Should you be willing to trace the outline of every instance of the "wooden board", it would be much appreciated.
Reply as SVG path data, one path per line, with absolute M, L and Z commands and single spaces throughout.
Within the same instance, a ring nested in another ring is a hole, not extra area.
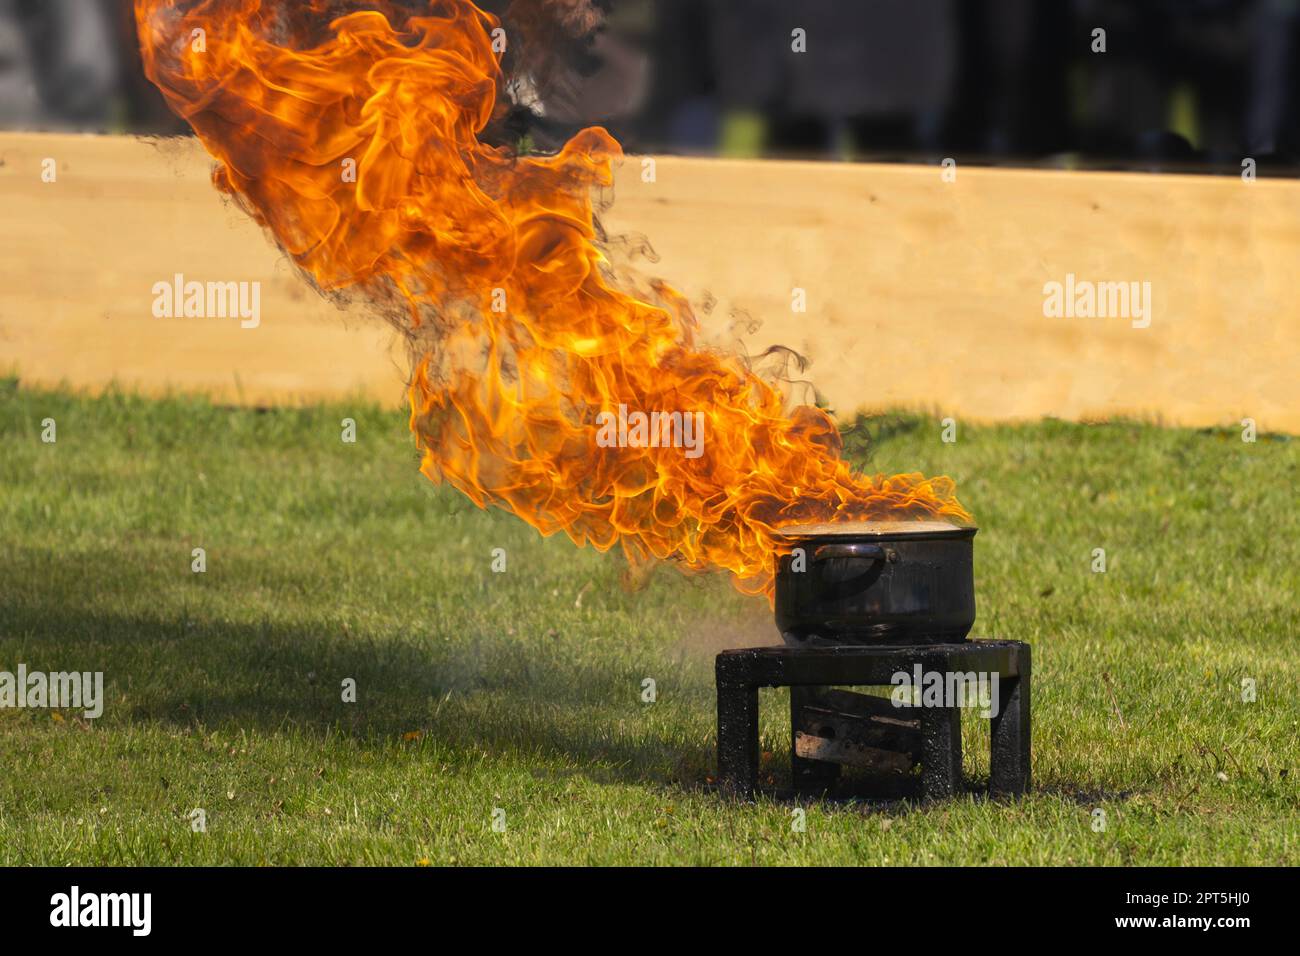
M 903 773 L 910 771 L 914 763 L 909 754 L 869 746 L 853 740 L 828 739 L 796 731 L 794 743 L 796 755 L 805 759 L 864 768 L 880 772 Z
M 1264 429 L 1300 432 L 1300 300 L 1293 295 L 1295 262 L 1300 261 L 1300 183 L 1156 175 L 958 169 L 956 182 L 943 182 L 938 168 L 659 158 L 651 182 L 638 157 L 621 166 L 609 230 L 647 235 L 661 259 L 650 267 L 697 300 L 716 299 L 709 326 L 716 335 L 738 310 L 760 325 L 745 341 L 751 352 L 781 342 L 813 360 L 808 375 L 839 413 L 904 405 L 974 420 L 1135 415 L 1191 425 L 1232 424 L 1249 415 Z M 396 405 L 403 397 L 404 361 L 388 330 L 364 315 L 341 313 L 309 290 L 243 214 L 223 204 L 208 182 L 209 161 L 193 141 L 159 145 L 123 138 L 5 133 L 0 139 L 0 204 L 4 217 L 0 272 L 0 370 L 15 370 L 27 381 L 99 389 L 111 382 L 150 392 L 176 387 L 249 403 L 297 401 L 359 393 Z M 198 281 L 244 279 L 263 282 L 262 325 L 255 330 L 224 320 L 154 319 L 151 287 L 178 272 Z M 1070 275 L 1092 282 L 1151 282 L 1151 326 L 1135 329 L 1127 319 L 1048 318 L 1043 314 L 1044 284 Z M 57 183 L 40 181 L 45 157 L 58 163 Z M 803 290 L 807 312 L 791 311 L 795 288 Z
M 127 138 L 8 134 L 0 137 L 0 207 L 5 213 L 0 266 L 0 373 L 15 369 L 25 382 L 98 390 L 112 383 L 154 394 L 171 389 L 206 393 L 225 401 L 258 404 L 289 403 L 361 393 L 395 405 L 403 399 L 404 361 L 390 331 L 363 315 L 342 313 L 307 286 L 248 218 L 221 199 L 210 183 L 210 164 L 194 140 L 174 140 L 157 146 Z M 243 329 L 235 319 L 154 318 L 152 311 L 154 283 L 172 280 L 175 272 L 195 281 L 261 281 L 261 322 L 257 328 Z M 48 156 L 57 162 L 57 182 L 41 182 L 41 161 Z
M 719 311 L 739 307 L 763 322 L 753 346 L 782 342 L 811 358 L 810 376 L 840 414 L 859 408 L 918 407 L 965 419 L 1091 418 L 1130 414 L 1189 425 L 1232 424 L 1249 415 L 1264 429 L 1300 432 L 1300 301 L 1295 274 L 1300 257 L 1300 183 L 1232 178 L 959 168 L 956 182 L 944 183 L 937 168 L 835 164 L 660 160 L 655 183 L 620 182 L 612 224 L 647 232 L 661 256 L 660 270 L 696 298 L 707 290 L 720 299 Z M 1070 275 L 1090 281 L 1149 281 L 1154 307 L 1151 325 L 1143 330 L 1122 319 L 1045 318 L 1044 285 Z M 793 288 L 806 291 L 807 313 L 791 312 Z
M 907 772 L 914 764 L 921 749 L 920 720 L 905 709 L 895 707 L 888 698 L 828 688 L 807 688 L 803 698 L 803 704 L 792 712 L 793 749 L 796 755 L 810 760 L 864 767 L 880 771 Z

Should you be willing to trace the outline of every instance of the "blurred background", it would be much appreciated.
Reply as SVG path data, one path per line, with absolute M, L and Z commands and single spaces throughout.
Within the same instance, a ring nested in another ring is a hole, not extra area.
M 511 117 L 511 135 L 546 149 L 583 125 L 608 126 L 629 151 L 929 163 L 950 155 L 962 162 L 1114 169 L 1185 169 L 1239 175 L 1243 158 L 1251 157 L 1272 176 L 1300 174 L 1300 83 L 1295 64 L 1300 36 L 1300 0 L 528 0 L 526 6 L 594 7 L 602 22 L 594 33 L 551 36 L 559 50 L 545 80 L 522 91 L 530 108 Z M 149 134 L 185 132 L 141 74 L 129 0 L 0 0 L 0 129 L 79 129 Z M 804 52 L 795 51 L 794 29 L 804 30 Z M 1105 31 L 1105 52 L 1095 52 L 1097 28 Z M 507 3 L 480 4 L 501 14 Z M 399 0 L 416 11 L 420 0 Z

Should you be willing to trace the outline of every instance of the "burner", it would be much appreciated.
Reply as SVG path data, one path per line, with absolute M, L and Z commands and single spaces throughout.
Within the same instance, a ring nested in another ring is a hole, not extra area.
M 967 639 L 975 615 L 972 561 L 974 529 L 929 521 L 844 523 L 782 529 L 782 544 L 776 556 L 776 618 L 786 646 L 723 651 L 716 659 L 719 785 L 735 795 L 753 796 L 758 778 L 758 687 L 791 687 L 792 767 L 796 790 L 826 791 L 836 784 L 844 764 L 899 778 L 919 763 L 921 795 L 931 799 L 954 795 L 962 784 L 960 714 L 963 708 L 979 709 L 992 723 L 990 794 L 1019 796 L 1030 786 L 1030 647 L 1022 642 Z M 833 689 L 846 686 L 889 686 L 891 698 Z

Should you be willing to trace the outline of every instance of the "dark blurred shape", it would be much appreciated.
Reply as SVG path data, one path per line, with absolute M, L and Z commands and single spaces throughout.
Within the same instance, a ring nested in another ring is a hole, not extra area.
M 114 11 L 113 24 L 115 41 L 122 67 L 119 77 L 118 98 L 118 119 L 124 132 L 165 135 L 188 134 L 189 126 L 169 109 L 159 91 L 144 75 L 131 0 L 109 0 L 109 5 Z
M 953 152 L 1000 157 L 1046 156 L 1066 152 L 1071 145 L 1067 76 L 1074 36 L 1069 3 L 1062 0 L 962 0 L 959 13 L 961 37 L 959 87 L 948 124 L 949 140 Z
M 16 6 L 17 0 L 0 0 L 0 123 L 7 127 L 27 126 L 42 111 L 25 35 L 18 18 Z
M 113 4 L 95 0 L 14 0 L 10 5 L 9 25 L 22 39 L 24 57 L 18 67 L 23 83 L 36 93 L 42 114 L 52 125 L 87 126 L 107 124 L 120 83 L 121 63 L 112 18 Z
M 1106 53 L 1088 53 L 1097 63 L 1083 74 L 1076 147 L 1083 152 L 1100 158 L 1184 161 L 1200 159 L 1213 163 L 1239 162 L 1246 149 L 1245 120 L 1249 107 L 1249 64 L 1254 54 L 1252 23 L 1263 5 L 1245 0 L 1147 0 L 1141 4 L 1116 0 L 1076 0 L 1076 19 L 1086 36 L 1095 26 L 1106 29 Z M 1180 108 L 1194 127 L 1197 148 L 1187 142 L 1191 129 L 1170 129 Z
M 719 113 L 712 49 L 714 25 L 710 5 L 702 0 L 659 0 L 651 5 L 652 21 L 648 43 L 651 55 L 651 73 L 647 99 L 630 135 L 635 141 L 648 145 L 671 144 L 680 151 L 705 153 L 717 148 Z
M 1249 104 L 1246 111 L 1246 146 L 1248 154 L 1258 159 L 1277 159 L 1295 161 L 1300 155 L 1300 79 L 1297 69 L 1297 45 L 1300 41 L 1300 0 L 1263 0 L 1257 4 L 1252 31 L 1252 55 L 1249 65 Z
M 710 0 L 716 23 L 713 46 L 722 111 L 759 110 L 769 117 L 768 149 L 788 156 L 846 148 L 862 152 L 929 150 L 938 147 L 951 100 L 957 64 L 958 39 L 955 0 L 878 0 L 872 3 L 846 4 L 831 0 L 805 0 L 797 4 L 768 0 L 739 4 Z M 804 49 L 797 49 L 796 30 L 803 30 Z
M 143 132 L 177 132 L 185 125 L 167 110 L 160 96 L 144 78 L 139 63 L 131 3 L 126 0 L 0 0 L 0 122 L 10 128 L 103 130 L 126 129 Z

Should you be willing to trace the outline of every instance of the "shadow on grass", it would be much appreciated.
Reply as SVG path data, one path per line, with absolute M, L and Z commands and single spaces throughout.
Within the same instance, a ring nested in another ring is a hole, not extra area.
M 509 636 L 469 612 L 438 627 L 412 625 L 399 619 L 371 623 L 356 633 L 324 616 L 310 624 L 288 614 L 259 621 L 223 619 L 210 605 L 191 606 L 173 593 L 148 611 L 101 611 L 97 593 L 85 586 L 106 558 L 81 556 L 71 562 L 0 551 L 0 579 L 21 583 L 0 601 L 0 669 L 104 671 L 107 701 L 98 727 L 110 731 L 151 724 L 191 733 L 217 729 L 341 739 L 378 751 L 400 747 L 433 748 L 432 759 L 471 766 L 489 756 L 530 766 L 537 779 L 580 777 L 604 784 L 629 784 L 689 791 L 710 790 L 716 760 L 711 655 L 721 647 L 667 648 L 674 692 L 653 708 L 643 707 L 633 691 L 643 675 L 630 662 L 612 663 L 599 653 L 581 653 L 576 642 Z M 916 796 L 914 781 L 860 781 L 827 799 L 884 808 Z M 146 594 L 152 569 L 120 561 L 100 590 L 112 594 Z M 763 768 L 768 796 L 791 801 L 788 750 L 780 742 Z M 270 591 L 320 587 L 281 569 L 267 568 L 257 586 Z M 1051 782 L 1046 792 L 1083 802 L 1097 799 L 1085 785 Z M 343 701 L 343 681 L 355 681 L 356 703 Z M 716 640 L 729 645 L 734 634 Z
M 193 733 L 217 729 L 343 737 L 367 749 L 392 749 L 413 733 L 451 758 L 477 764 L 485 753 L 537 761 L 531 774 L 540 781 L 579 777 L 603 784 L 634 784 L 687 791 L 711 790 L 716 757 L 712 731 L 714 691 L 707 669 L 682 673 L 675 700 L 695 713 L 690 718 L 651 722 L 628 690 L 637 675 L 616 675 L 596 658 L 582 659 L 520 639 L 458 634 L 456 642 L 404 633 L 355 636 L 334 627 L 189 619 L 182 615 L 112 614 L 66 606 L 0 604 L 0 669 L 13 669 L 20 660 L 31 670 L 103 670 L 107 700 L 98 727 L 109 730 L 148 723 Z M 783 747 L 765 756 L 760 788 L 767 799 L 794 804 L 813 798 L 864 809 L 908 812 L 924 808 L 914 779 L 873 780 L 855 775 L 824 796 L 796 793 L 789 784 L 789 752 Z M 1068 781 L 1041 781 L 1033 791 L 1083 805 L 1129 798 L 1129 792 L 1106 792 Z M 986 781 L 968 775 L 962 794 L 982 797 Z M 356 704 L 342 701 L 342 681 L 356 681 Z
M 765 767 L 760 792 L 763 799 L 790 806 L 806 806 L 810 801 L 859 811 L 865 814 L 880 813 L 896 816 L 919 812 L 926 813 L 947 800 L 931 801 L 922 796 L 919 778 L 901 775 L 875 778 L 859 776 L 843 780 L 832 789 L 822 792 L 798 790 L 791 785 L 789 771 L 769 773 Z M 988 776 L 966 775 L 956 799 L 1012 806 L 1027 798 L 1052 798 L 1086 808 L 1126 801 L 1134 797 L 1134 791 L 1122 790 L 1086 789 L 1069 783 L 1053 781 L 1044 785 L 1036 783 L 1025 797 L 994 796 L 988 793 Z
M 110 614 L 53 603 L 0 603 L 0 669 L 14 669 L 20 661 L 31 670 L 104 671 L 106 704 L 97 727 L 108 730 L 149 723 L 191 732 L 233 728 L 268 734 L 338 735 L 375 750 L 399 746 L 414 733 L 446 755 L 477 763 L 485 753 L 539 760 L 539 776 L 579 774 L 597 781 L 692 787 L 704 784 L 715 755 L 705 735 L 674 730 L 683 722 L 652 721 L 627 688 L 636 686 L 631 673 L 625 680 L 595 659 L 578 660 L 556 648 L 535 648 L 526 640 L 460 633 L 454 641 L 402 633 L 351 635 L 334 628 L 185 618 L 184 614 Z M 694 709 L 711 706 L 712 684 L 686 674 L 677 700 Z M 356 681 L 356 703 L 342 701 L 344 679 Z

